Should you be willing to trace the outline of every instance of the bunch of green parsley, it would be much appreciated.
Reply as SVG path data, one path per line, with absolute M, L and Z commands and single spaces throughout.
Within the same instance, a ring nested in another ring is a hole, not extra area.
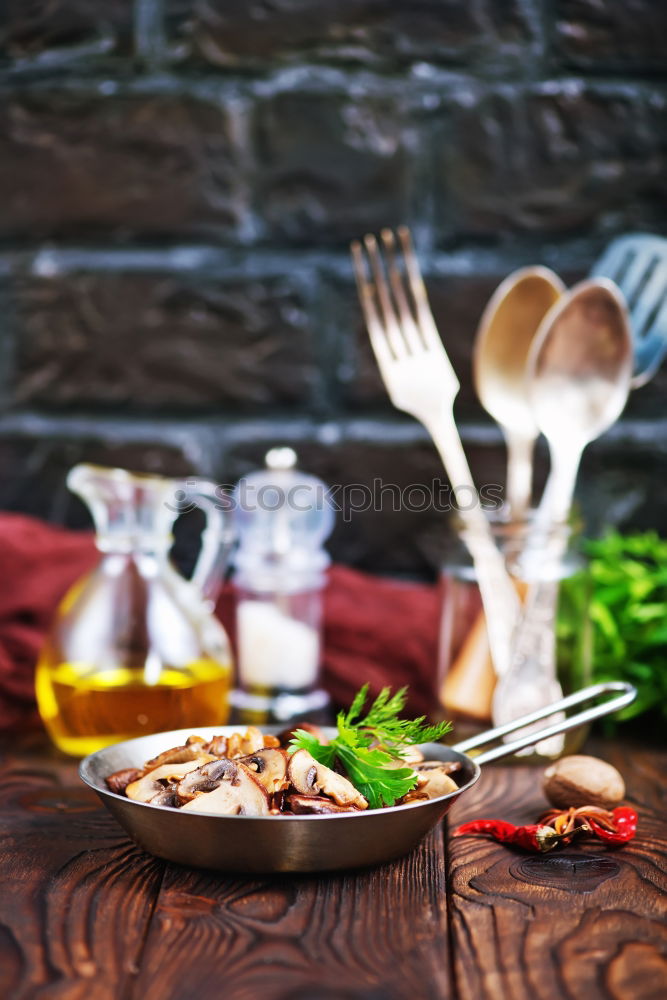
M 398 718 L 406 703 L 407 688 L 403 687 L 392 696 L 390 688 L 383 688 L 365 715 L 361 716 L 368 697 L 369 685 L 365 684 L 357 693 L 349 710 L 337 715 L 337 737 L 324 746 L 312 733 L 297 728 L 290 744 L 292 751 L 303 747 L 319 762 L 332 769 L 339 762 L 352 783 L 368 801 L 371 808 L 379 808 L 392 805 L 417 784 L 417 774 L 408 766 L 399 766 L 406 752 L 415 744 L 439 741 L 451 728 L 451 724 L 446 722 L 434 725 L 427 725 L 424 716 L 411 720 Z
M 589 611 L 594 630 L 593 672 L 595 680 L 626 680 L 636 686 L 638 695 L 634 703 L 622 712 L 620 718 L 627 719 L 651 710 L 667 718 L 667 541 L 653 532 L 623 535 L 613 530 L 600 539 L 586 542 L 586 550 L 590 560 L 591 595 Z

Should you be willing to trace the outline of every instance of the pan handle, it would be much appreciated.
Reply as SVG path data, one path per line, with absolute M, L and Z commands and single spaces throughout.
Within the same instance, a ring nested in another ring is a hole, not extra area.
M 604 695 L 617 694 L 615 698 L 606 700 L 568 718 L 508 743 L 503 743 L 486 751 L 475 757 L 476 763 L 482 764 L 511 755 L 540 741 L 578 727 L 591 721 L 617 711 L 633 702 L 637 694 L 636 688 L 628 683 L 619 681 L 599 683 L 583 689 L 560 700 L 496 728 L 484 732 L 454 745 L 452 749 L 462 753 L 497 740 L 523 727 L 584 702 L 598 700 Z

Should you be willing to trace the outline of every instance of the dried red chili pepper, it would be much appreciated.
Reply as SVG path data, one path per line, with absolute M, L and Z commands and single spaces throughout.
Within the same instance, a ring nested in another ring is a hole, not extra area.
M 589 833 L 610 844 L 623 844 L 632 839 L 636 831 L 638 819 L 636 811 L 630 807 L 622 806 L 609 811 L 597 806 L 584 806 L 563 811 L 553 809 L 544 813 L 537 824 L 518 826 L 502 820 L 477 820 L 459 826 L 453 835 L 486 835 L 499 842 L 518 846 L 530 851 L 544 852 L 552 849 L 560 843 L 569 843 L 576 835 Z
M 556 846 L 562 838 L 552 827 L 540 824 L 519 826 L 500 820 L 478 820 L 463 824 L 454 832 L 453 836 L 472 835 L 487 835 L 499 842 L 518 846 L 530 851 L 545 852 Z
M 635 836 L 638 820 L 637 812 L 630 807 L 617 807 L 611 812 L 614 829 L 610 830 L 606 826 L 602 826 L 598 820 L 592 816 L 586 817 L 586 823 L 597 837 L 611 844 L 622 844 L 627 842 Z
M 624 844 L 634 837 L 637 827 L 638 817 L 635 810 L 628 806 L 616 807 L 612 812 L 597 806 L 583 806 L 565 811 L 549 810 L 540 817 L 540 822 L 551 825 L 565 840 L 577 833 L 591 834 L 608 843 L 615 844 Z

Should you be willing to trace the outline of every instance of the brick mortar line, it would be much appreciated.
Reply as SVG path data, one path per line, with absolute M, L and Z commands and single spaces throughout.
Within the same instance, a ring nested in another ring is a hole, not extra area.
M 129 246 L 60 247 L 52 245 L 36 248 L 7 246 L 0 249 L 0 277 L 29 275 L 44 278 L 80 273 L 159 273 L 170 272 L 207 277 L 218 275 L 220 280 L 287 276 L 297 266 L 304 274 L 317 272 L 335 277 L 348 277 L 352 274 L 348 248 L 316 249 L 284 247 L 274 249 L 260 246 L 222 247 L 180 243 L 170 247 Z M 457 276 L 496 275 L 499 258 L 503 261 L 502 273 L 508 273 L 536 255 L 544 262 L 557 262 L 570 270 L 590 263 L 592 246 L 601 246 L 606 238 L 602 233 L 594 236 L 546 246 L 538 241 L 529 239 L 509 247 L 501 244 L 495 248 L 468 246 L 455 251 L 423 250 L 416 246 L 424 272 L 435 276 Z
M 190 442 L 192 433 L 218 438 L 222 436 L 222 449 L 266 438 L 285 438 L 291 441 L 318 441 L 329 446 L 344 442 L 414 444 L 429 441 L 429 434 L 416 422 L 405 422 L 390 415 L 353 416 L 321 421 L 306 417 L 239 418 L 231 421 L 227 416 L 189 416 L 182 419 L 144 416 L 128 417 L 112 417 L 105 414 L 47 414 L 28 411 L 0 415 L 0 435 L 84 438 L 92 433 L 96 436 L 140 441 L 158 432 L 162 443 Z M 595 443 L 597 447 L 622 444 L 646 444 L 655 452 L 667 452 L 667 416 L 641 420 L 622 420 Z M 502 434 L 497 426 L 476 421 L 463 421 L 458 425 L 464 443 L 493 447 L 502 442 Z
M 110 73 L 121 68 L 119 64 L 110 65 L 106 74 L 96 67 L 87 73 L 82 65 L 77 66 L 78 74 L 60 76 L 43 70 L 39 75 L 16 74 L 6 69 L 0 71 L 0 94 L 62 93 L 111 99 L 121 96 L 165 96 L 178 95 L 207 100 L 260 100 L 284 95 L 339 96 L 359 100 L 376 97 L 417 98 L 435 95 L 449 97 L 458 93 L 483 97 L 487 93 L 549 91 L 550 87 L 587 89 L 600 92 L 654 95 L 656 90 L 667 89 L 667 74 L 653 74 L 643 77 L 620 72 L 588 74 L 580 70 L 566 69 L 534 75 L 504 73 L 497 76 L 485 77 L 478 72 L 444 68 L 432 63 L 418 62 L 397 73 L 381 73 L 364 69 L 347 70 L 319 64 L 301 63 L 278 69 L 269 74 L 216 76 L 193 73 L 139 71 L 125 77 L 115 78 Z M 425 109 L 426 113 L 438 111 L 439 105 Z

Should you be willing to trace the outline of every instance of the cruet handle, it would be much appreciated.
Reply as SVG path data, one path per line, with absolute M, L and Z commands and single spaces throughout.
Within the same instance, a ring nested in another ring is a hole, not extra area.
M 201 535 L 201 548 L 190 581 L 201 594 L 205 600 L 214 604 L 220 591 L 229 555 L 234 542 L 234 534 L 230 507 L 226 507 L 214 483 L 198 479 L 194 492 L 188 491 L 188 498 L 204 511 L 206 518 L 206 523 Z

